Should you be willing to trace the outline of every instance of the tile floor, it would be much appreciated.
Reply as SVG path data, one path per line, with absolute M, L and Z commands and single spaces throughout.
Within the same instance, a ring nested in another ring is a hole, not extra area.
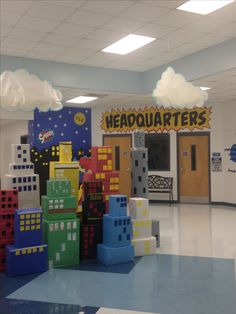
M 0 314 L 15 313 L 54 314 L 52 313 L 115 314 L 157 313 L 164 314 L 236 314 L 236 282 L 235 278 L 236 252 L 236 239 L 235 235 L 236 223 L 236 208 L 232 207 L 185 204 L 178 205 L 150 204 L 151 217 L 160 220 L 161 247 L 157 249 L 157 255 L 136 259 L 135 265 L 126 264 L 105 268 L 97 263 L 82 264 L 77 268 L 51 270 L 40 275 L 35 275 L 13 278 L 8 278 L 4 274 L 0 275 Z

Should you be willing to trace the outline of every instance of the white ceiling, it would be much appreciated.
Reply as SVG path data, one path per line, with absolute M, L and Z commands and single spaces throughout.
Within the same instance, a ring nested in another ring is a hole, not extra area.
M 74 1 L 66 0 L 55 0 L 51 1 L 39 0 L 0 0 L 0 33 L 1 37 L 0 54 L 45 60 L 99 67 L 143 72 L 178 59 L 209 47 L 236 37 L 236 2 L 206 16 L 176 10 L 176 8 L 186 0 L 175 1 L 143 0 L 78 0 Z M 210 77 L 204 78 L 193 83 L 198 86 L 209 86 L 213 88 L 209 91 L 209 102 L 222 101 L 236 99 L 236 68 L 226 72 Z M 154 42 L 136 51 L 125 56 L 105 53 L 100 51 L 105 47 L 129 33 L 133 33 L 157 38 Z M 105 105 L 150 104 L 154 103 L 151 95 L 139 95 L 115 93 L 101 91 L 102 97 L 90 105 Z M 59 86 L 65 100 L 84 94 L 94 92 L 90 90 L 73 89 Z
M 30 58 L 51 60 L 61 62 L 135 71 L 145 71 L 214 45 L 225 41 L 236 36 L 236 2 L 206 16 L 175 10 L 184 1 L 132 0 L 107 0 L 103 1 L 93 0 L 61 1 L 63 0 L 43 1 L 0 0 L 1 8 L 1 44 L 0 53 L 3 54 Z M 155 37 L 157 40 L 133 53 L 123 56 L 101 52 L 102 49 L 131 32 L 137 34 Z

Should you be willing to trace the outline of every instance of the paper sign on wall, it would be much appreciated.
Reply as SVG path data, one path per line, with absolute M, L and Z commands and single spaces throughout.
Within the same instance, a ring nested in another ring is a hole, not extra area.
M 130 132 L 139 129 L 148 132 L 166 131 L 173 130 L 178 131 L 182 129 L 187 129 L 191 131 L 195 129 L 199 129 L 201 130 L 210 128 L 210 124 L 211 108 L 203 107 L 204 108 L 181 109 L 178 110 L 173 108 L 168 109 L 161 107 L 161 108 L 152 106 L 153 107 L 148 107 L 136 109 L 113 109 L 110 111 L 106 111 L 102 113 L 102 117 L 100 125 L 102 130 L 106 132 Z

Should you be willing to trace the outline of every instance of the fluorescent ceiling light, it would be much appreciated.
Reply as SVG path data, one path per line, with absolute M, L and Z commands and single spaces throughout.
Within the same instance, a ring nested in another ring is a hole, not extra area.
M 203 90 L 203 91 L 211 89 L 210 87 L 201 87 L 199 88 Z
M 186 2 L 177 8 L 179 10 L 187 11 L 190 12 L 204 15 L 208 14 L 225 6 L 235 1 L 233 0 L 229 0 L 231 1 L 225 0 L 206 0 L 202 1 L 196 0 L 191 0 Z
M 118 41 L 107 47 L 102 50 L 104 52 L 114 53 L 118 54 L 125 55 L 155 40 L 155 38 L 151 38 L 151 37 L 137 35 L 133 34 L 130 34 L 126 36 Z
M 79 96 L 79 97 L 74 98 L 67 101 L 65 102 L 70 103 L 74 103 L 81 104 L 89 102 L 94 100 L 98 98 L 98 97 L 83 96 Z

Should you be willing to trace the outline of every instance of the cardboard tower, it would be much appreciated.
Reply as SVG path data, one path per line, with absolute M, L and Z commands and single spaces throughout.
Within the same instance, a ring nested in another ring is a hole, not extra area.
M 34 174 L 34 165 L 30 161 L 30 149 L 29 144 L 12 144 L 12 162 L 9 166 L 9 174 L 5 175 L 4 182 L 5 189 L 10 190 L 17 190 L 19 199 L 19 208 L 38 208 L 40 205 L 39 182 L 39 176 L 36 174 Z
M 129 213 L 132 218 L 133 230 L 133 235 L 132 244 L 134 247 L 134 256 L 140 256 L 147 255 L 156 253 L 156 238 L 152 236 L 152 222 L 149 216 L 149 203 L 148 199 L 142 198 L 130 198 L 129 203 Z
M 132 151 L 132 174 L 131 172 L 132 178 L 132 188 L 131 193 L 133 197 L 142 197 L 147 198 L 148 196 L 148 150 L 145 146 L 145 136 L 144 132 L 140 131 L 136 131 L 135 133 L 134 131 L 134 147 Z
M 5 269 L 5 261 L 6 257 L 5 250 L 5 246 L 14 242 L 14 210 L 18 208 L 18 191 L 16 190 L 0 190 L 0 271 Z
M 106 265 L 110 265 L 132 261 L 134 260 L 134 252 L 133 247 L 131 243 L 132 230 L 131 217 L 127 215 L 127 195 L 111 195 L 109 199 L 109 214 L 103 215 L 103 243 L 98 245 L 97 260 Z

